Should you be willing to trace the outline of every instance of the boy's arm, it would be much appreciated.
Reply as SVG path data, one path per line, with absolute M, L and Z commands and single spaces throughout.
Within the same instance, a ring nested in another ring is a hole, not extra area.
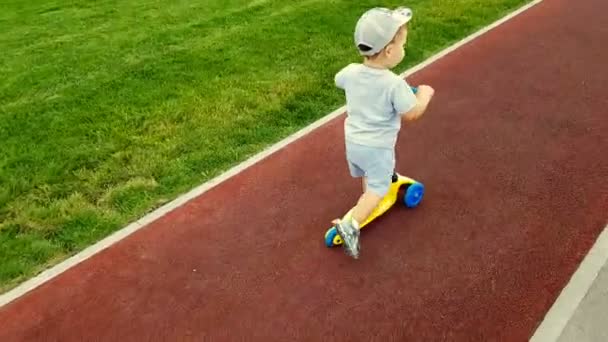
M 412 121 L 417 119 L 424 114 L 434 94 L 434 90 L 430 86 L 423 85 L 419 86 L 415 96 L 416 98 L 416 104 L 411 110 L 401 113 L 402 117 L 407 121 Z
M 395 111 L 397 113 L 403 118 L 406 114 L 414 110 L 419 106 L 419 102 L 418 95 L 415 94 L 412 88 L 408 85 L 406 81 L 400 78 L 396 78 L 394 82 L 391 97 L 392 104 Z
M 426 110 L 430 101 L 434 94 L 434 90 L 430 86 L 424 85 L 418 86 L 415 94 L 414 91 L 407 83 L 406 81 L 399 79 L 394 86 L 392 97 L 393 106 L 397 113 L 399 113 L 403 120 L 410 121 L 418 119 Z
M 348 65 L 338 72 L 335 76 L 335 84 L 338 88 L 343 89 L 345 88 L 346 79 L 351 68 L 351 65 Z

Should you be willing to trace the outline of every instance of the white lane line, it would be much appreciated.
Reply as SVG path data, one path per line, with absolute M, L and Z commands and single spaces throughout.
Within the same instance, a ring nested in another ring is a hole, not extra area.
M 591 287 L 596 279 L 601 269 L 608 260 L 608 224 L 599 236 L 587 255 L 577 269 L 552 306 L 535 332 L 530 341 L 534 342 L 557 341 L 566 326 Z

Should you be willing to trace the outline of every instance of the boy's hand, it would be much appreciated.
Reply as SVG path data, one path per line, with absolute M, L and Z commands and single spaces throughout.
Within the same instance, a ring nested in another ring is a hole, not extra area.
M 433 88 L 427 85 L 420 85 L 419 87 L 418 85 L 418 90 L 417 95 L 418 95 L 423 98 L 426 99 L 428 98 L 429 100 L 433 97 L 434 93 L 435 92 Z

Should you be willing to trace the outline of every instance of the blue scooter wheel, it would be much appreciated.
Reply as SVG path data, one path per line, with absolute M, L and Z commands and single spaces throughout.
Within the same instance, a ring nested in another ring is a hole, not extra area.
M 326 232 L 325 237 L 325 243 L 327 247 L 332 247 L 335 245 L 334 242 L 335 237 L 338 235 L 335 227 L 332 227 Z
M 407 189 L 403 199 L 406 206 L 410 208 L 414 208 L 414 207 L 418 206 L 424 196 L 424 191 L 425 189 L 423 184 L 417 182 L 410 185 Z

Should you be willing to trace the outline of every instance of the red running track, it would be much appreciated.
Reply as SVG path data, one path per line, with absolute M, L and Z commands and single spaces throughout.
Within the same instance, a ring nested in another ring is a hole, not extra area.
M 164 217 L 0 310 L 0 341 L 51 341 L 116 340 L 123 341 L 245 340 L 368 341 L 404 340 L 523 341 L 529 338 L 608 220 L 608 157 L 607 82 L 608 32 L 604 19 L 608 2 L 600 0 L 579 1 L 547 0 L 414 75 L 409 81 L 431 83 L 438 92 L 424 119 L 405 129 L 399 143 L 398 171 L 424 182 L 428 193 L 418 209 L 396 208 L 362 232 L 362 259 L 352 261 L 339 249 L 326 249 L 322 238 L 330 220 L 344 213 L 358 197 L 359 184 L 348 177 L 342 142 L 342 116 Z

